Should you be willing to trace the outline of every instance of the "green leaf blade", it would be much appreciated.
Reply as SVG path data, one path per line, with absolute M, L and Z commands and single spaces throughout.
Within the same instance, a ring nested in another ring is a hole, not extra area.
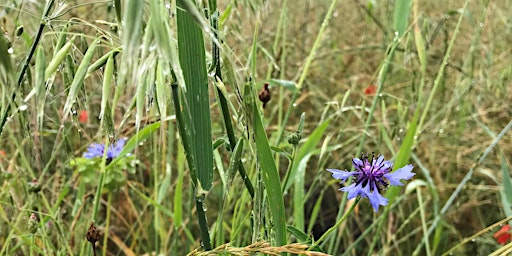
M 202 31 L 191 14 L 183 10 L 185 7 L 181 1 L 178 1 L 177 18 L 179 59 L 183 73 L 186 89 L 182 106 L 190 143 L 193 152 L 190 152 L 194 160 L 197 171 L 198 178 L 201 184 L 202 189 L 207 190 L 211 189 L 213 181 L 213 155 L 210 108 L 205 50 L 204 41 Z
M 270 148 L 267 136 L 264 130 L 262 122 L 257 105 L 253 100 L 253 114 L 255 138 L 257 153 L 257 160 L 261 170 L 266 190 L 273 222 L 273 228 L 275 232 L 275 240 L 278 245 L 284 245 L 286 242 L 286 225 L 284 209 L 284 202 L 281 189 L 280 178 Z
M 67 118 L 69 114 L 73 104 L 78 94 L 79 89 L 82 84 L 88 69 L 89 65 L 90 64 L 97 45 L 99 43 L 99 39 L 95 39 L 90 46 L 84 56 L 82 61 L 78 67 L 77 71 L 73 80 L 64 106 L 63 113 L 63 119 Z

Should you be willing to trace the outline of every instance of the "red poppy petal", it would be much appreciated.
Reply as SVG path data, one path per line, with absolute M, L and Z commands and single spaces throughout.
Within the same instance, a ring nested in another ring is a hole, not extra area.
M 86 110 L 81 110 L 79 114 L 79 115 L 78 119 L 80 123 L 87 123 L 88 119 L 88 114 Z
M 507 243 L 511 240 L 512 236 L 510 233 L 505 233 L 496 238 L 496 240 L 499 244 L 503 245 Z
M 496 238 L 509 231 L 511 227 L 508 225 L 504 225 L 501 229 L 494 234 L 493 237 Z
M 368 95 L 375 95 L 377 91 L 377 86 L 373 85 L 369 85 L 365 90 L 365 94 Z
M 498 243 L 502 245 L 506 244 L 508 241 L 512 240 L 512 234 L 510 233 L 509 232 L 511 228 L 511 226 L 509 225 L 504 225 L 500 230 L 496 232 L 493 236 Z

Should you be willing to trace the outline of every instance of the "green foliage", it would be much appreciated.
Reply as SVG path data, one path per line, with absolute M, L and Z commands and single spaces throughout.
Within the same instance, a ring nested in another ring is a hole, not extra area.
M 141 164 L 139 160 L 137 160 L 135 156 L 124 156 L 111 167 L 106 171 L 104 183 L 104 189 L 107 191 L 113 191 L 122 187 L 126 184 L 127 178 L 127 174 L 136 174 L 137 165 Z M 78 172 L 82 182 L 93 185 L 97 185 L 98 178 L 100 173 L 102 158 L 91 158 L 91 159 L 81 157 L 70 160 L 70 167 Z
M 272 254 L 289 253 L 307 255 L 309 250 L 334 255 L 436 255 L 505 254 L 509 245 L 503 246 L 492 236 L 512 219 L 511 143 L 508 136 L 512 127 L 510 106 L 511 59 L 507 3 L 498 1 L 287 1 L 198 1 L 186 0 L 46 1 L 9 1 L 0 4 L 0 255 L 94 255 L 86 234 L 92 223 L 104 235 L 94 250 L 100 255 L 141 255 Z M 390 204 L 375 214 L 365 197 L 352 202 L 339 188 L 348 185 L 334 181 L 325 168 L 351 169 L 351 159 L 363 152 L 381 154 L 394 162 L 394 170 L 413 163 L 416 176 L 402 188 L 388 188 L 384 193 Z M 103 158 L 88 159 L 81 157 L 90 142 L 130 137 L 119 156 L 108 162 Z M 266 82 L 270 100 L 264 105 L 256 96 Z
M 409 15 L 411 7 L 411 1 L 409 0 L 399 0 L 395 2 L 393 17 L 393 28 L 395 32 L 396 30 L 396 36 L 400 36 L 399 37 L 403 35 L 409 23 Z
M 12 66 L 12 61 L 10 55 L 11 54 L 8 54 L 9 43 L 3 34 L 1 35 L 0 36 L 0 51 L 1 55 L 0 60 L 0 82 L 5 85 L 10 85 L 14 84 L 14 72 Z M 1 94 L 4 95 L 4 92 Z
M 272 222 L 273 226 L 267 226 L 266 230 L 272 230 L 276 233 L 274 238 L 276 245 L 284 245 L 286 242 L 286 224 L 284 208 L 284 202 L 282 193 L 280 180 L 270 148 L 268 139 L 265 133 L 259 111 L 253 98 L 252 102 L 253 112 L 254 135 L 256 147 L 257 157 L 267 194 L 269 206 L 272 218 Z
M 201 188 L 207 191 L 211 189 L 213 178 L 213 159 L 211 137 L 211 124 L 210 109 L 206 63 L 204 42 L 202 32 L 190 12 L 190 8 L 186 9 L 188 12 L 180 9 L 190 7 L 180 3 L 188 1 L 179 1 L 177 14 L 178 36 L 178 47 L 181 67 L 182 67 L 186 90 L 182 93 L 184 97 L 183 103 L 181 107 L 184 114 L 184 124 L 187 134 L 181 136 L 189 136 L 190 139 L 192 152 L 189 152 L 194 160 L 197 173 Z

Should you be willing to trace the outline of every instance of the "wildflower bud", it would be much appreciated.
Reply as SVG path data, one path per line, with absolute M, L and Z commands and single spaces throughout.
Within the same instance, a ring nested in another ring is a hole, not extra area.
M 94 224 L 95 223 L 91 223 L 91 224 L 86 234 L 86 239 L 93 244 L 100 240 L 101 236 L 100 232 L 97 229 Z
M 365 90 L 364 92 L 366 96 L 367 95 L 371 96 L 375 95 L 378 89 L 379 88 L 375 85 L 374 84 L 370 84 Z
M 32 213 L 29 218 L 28 225 L 28 227 L 31 233 L 34 234 L 37 232 L 38 226 L 38 219 L 35 213 Z
M 267 102 L 269 102 L 271 98 L 271 94 L 269 88 L 269 84 L 267 83 L 265 83 L 264 86 L 259 93 L 258 96 L 261 102 L 263 102 L 263 108 L 265 108 Z
M 301 137 L 301 133 L 297 132 L 294 133 L 287 136 L 289 137 L 287 139 L 290 144 L 294 145 L 298 145 L 299 141 L 300 143 Z
M 35 179 L 32 181 L 27 183 L 28 189 L 29 192 L 33 193 L 37 193 L 41 191 L 41 184 L 37 181 L 39 180 Z

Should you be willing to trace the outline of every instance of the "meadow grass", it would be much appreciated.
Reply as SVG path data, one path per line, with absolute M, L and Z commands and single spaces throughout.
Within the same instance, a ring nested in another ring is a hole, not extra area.
M 0 1 L 0 107 L 0 255 L 477 255 L 506 255 L 512 253 L 510 238 L 502 244 L 493 235 L 512 221 L 512 182 L 510 177 L 512 112 L 510 90 L 511 63 L 509 18 L 512 9 L 503 1 L 258 1 L 72 0 L 20 1 Z M 338 190 L 351 182 L 338 183 L 326 169 L 352 170 L 352 159 L 366 152 L 380 154 L 394 163 L 393 171 L 412 163 L 416 175 L 402 187 L 391 186 L 382 193 L 390 202 L 375 212 L 367 198 L 347 199 L 347 193 Z

